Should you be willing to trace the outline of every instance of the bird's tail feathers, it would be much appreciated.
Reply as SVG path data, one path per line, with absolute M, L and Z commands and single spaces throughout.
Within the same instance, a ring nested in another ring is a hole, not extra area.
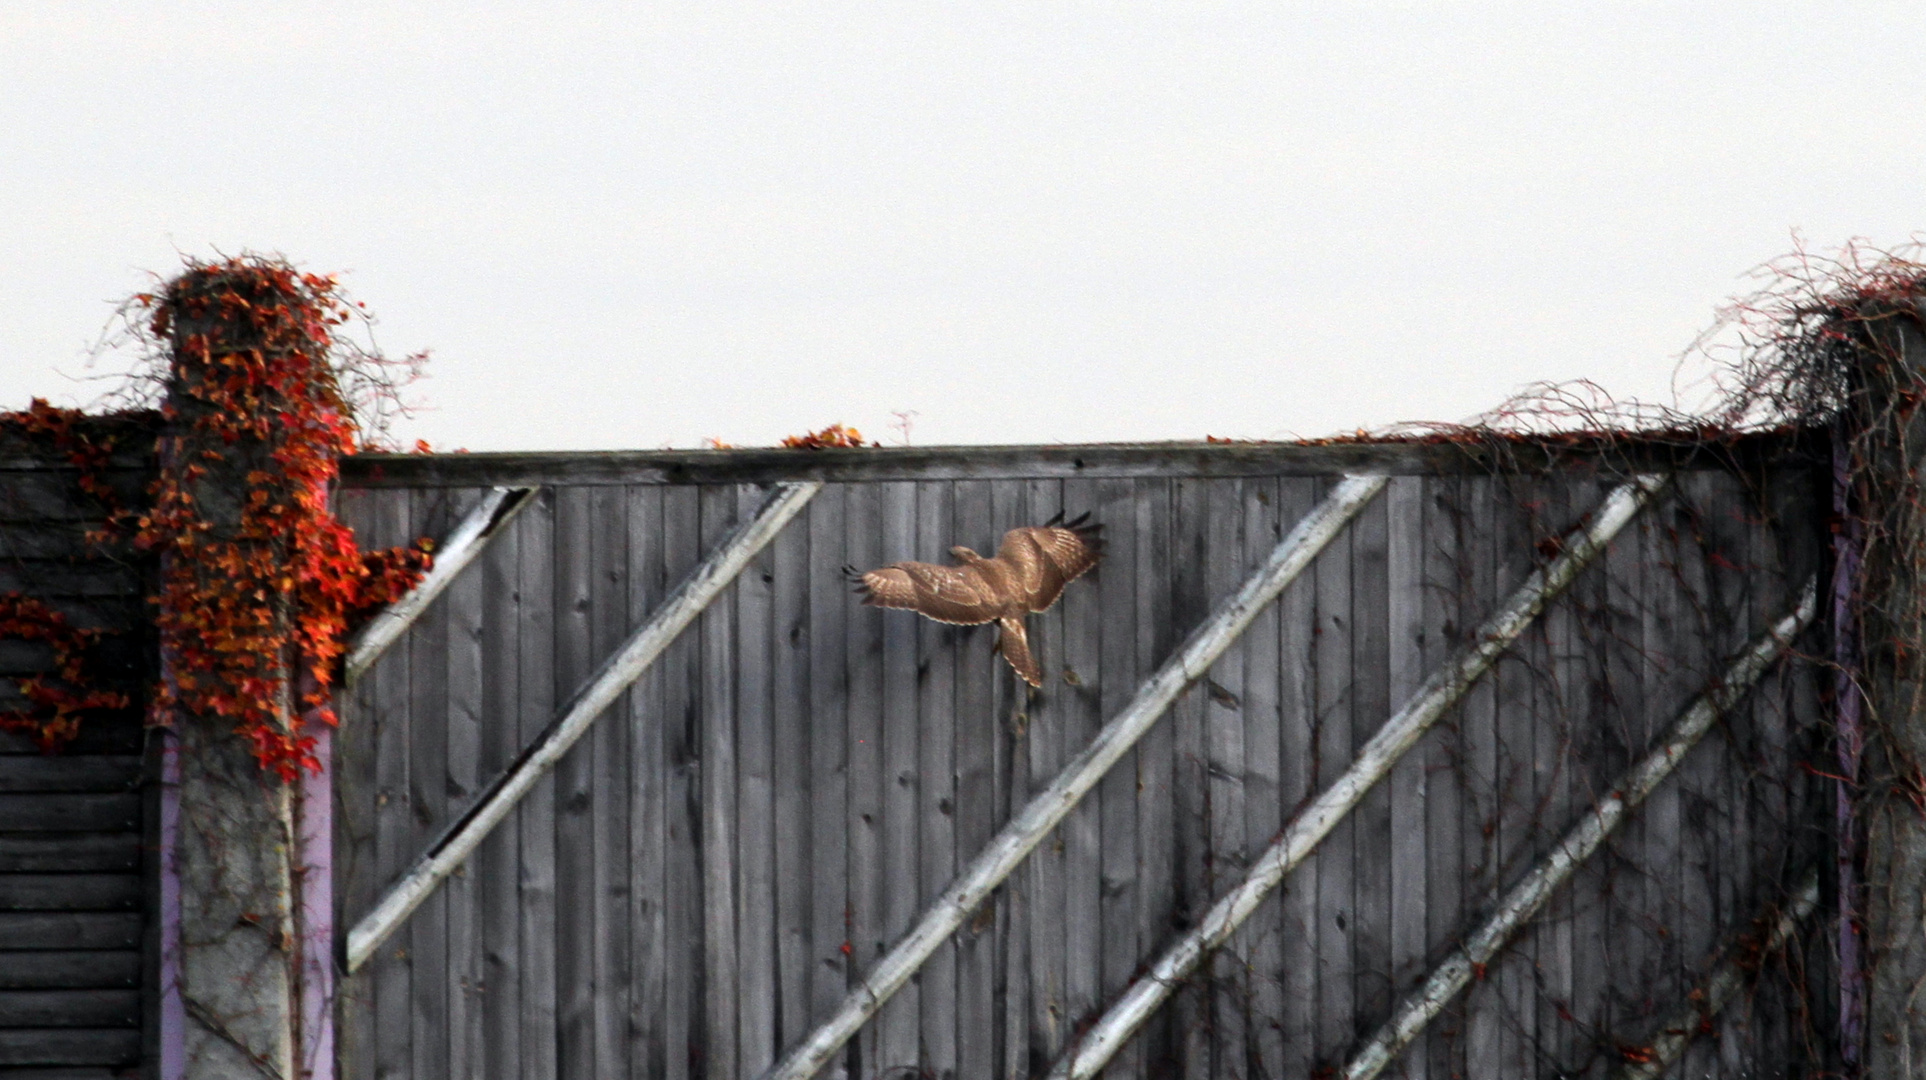
M 1004 617 L 997 622 L 1000 630 L 997 648 L 1019 677 L 1033 687 L 1040 687 L 1042 683 L 1042 672 L 1030 649 L 1024 624 L 1020 617 Z

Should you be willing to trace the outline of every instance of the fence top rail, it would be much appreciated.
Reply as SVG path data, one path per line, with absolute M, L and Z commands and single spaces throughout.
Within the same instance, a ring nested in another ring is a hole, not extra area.
M 774 448 L 694 450 L 355 455 L 342 462 L 342 485 L 351 488 L 775 483 L 811 480 L 830 482 L 1016 478 L 1133 477 L 1335 476 L 1350 473 L 1402 475 L 1598 467 L 1618 472 L 1799 466 L 1814 461 L 1814 449 L 1800 433 L 1768 433 L 1742 437 L 1722 445 L 1625 436 L 1610 441 L 1521 440 L 1496 449 L 1484 443 L 1366 441 L 1335 443 L 1133 443 L 1025 446 L 990 445 L 801 450 Z

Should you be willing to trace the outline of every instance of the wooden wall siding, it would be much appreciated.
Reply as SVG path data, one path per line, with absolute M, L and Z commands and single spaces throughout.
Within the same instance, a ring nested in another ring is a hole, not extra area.
M 343 992 L 344 1077 L 752 1078 L 809 1030 L 1019 804 L 1051 777 L 1336 480 L 1331 476 L 892 479 L 831 484 Z M 1019 1077 L 1041 1071 L 1167 941 L 1230 887 L 1297 806 L 1343 770 L 1355 750 L 1610 486 L 1576 472 L 1401 476 L 1253 626 L 840 1057 L 841 1076 Z M 1790 469 L 1753 478 L 1694 471 L 1622 535 L 1118 1059 L 1111 1076 L 1307 1077 L 1338 1064 L 1749 637 L 1782 612 L 1819 559 L 1806 475 Z M 347 925 L 764 492 L 754 485 L 598 484 L 549 487 L 357 689 L 337 745 L 340 925 Z M 1816 781 L 1796 767 L 1819 714 L 1810 670 L 1777 670 L 1392 1071 L 1405 1077 L 1601 1075 L 1688 991 L 1715 951 L 1824 844 Z M 991 551 L 1002 531 L 1063 510 L 1106 525 L 1108 559 L 1034 624 L 1048 681 L 1028 695 L 990 651 L 994 633 L 859 606 L 839 568 L 942 557 L 953 542 Z M 1687 1059 L 1692 1076 L 1784 1076 L 1811 1047 L 1794 963 L 1776 968 Z M 341 510 L 371 547 L 446 530 L 483 488 L 367 486 L 342 491 Z
M 104 1078 L 141 1063 L 152 1000 L 142 989 L 152 985 L 150 906 L 153 790 L 144 784 L 142 708 L 145 687 L 154 674 L 153 640 L 144 620 L 148 582 L 143 568 L 106 557 L 85 540 L 87 530 L 101 526 L 101 510 L 78 492 L 75 474 L 5 440 L 0 441 L 0 592 L 16 591 L 45 600 L 76 624 L 115 631 L 93 650 L 90 671 L 104 687 L 128 693 L 132 705 L 116 715 L 91 717 L 61 755 L 45 755 L 21 732 L 0 731 L 0 1077 L 26 1074 Z M 0 641 L 0 711 L 25 708 L 13 679 L 46 671 L 53 657 L 45 645 L 20 641 Z M 152 465 L 134 459 L 111 469 L 109 479 L 130 504 L 138 505 Z

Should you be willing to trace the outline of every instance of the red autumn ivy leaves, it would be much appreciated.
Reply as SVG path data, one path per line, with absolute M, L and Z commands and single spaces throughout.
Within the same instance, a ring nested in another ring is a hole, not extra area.
M 430 562 L 426 545 L 365 557 L 327 504 L 328 489 L 338 475 L 338 457 L 354 449 L 356 428 L 330 362 L 333 329 L 351 317 L 331 278 L 300 273 L 281 261 L 241 258 L 193 266 L 150 303 L 154 336 L 175 341 L 169 383 L 177 389 L 171 419 L 181 429 L 176 454 L 188 458 L 163 469 L 152 512 L 140 521 L 137 545 L 165 554 L 158 622 L 173 681 L 157 694 L 156 709 L 231 723 L 265 769 L 291 781 L 301 768 L 319 769 L 305 722 L 336 723 L 329 699 L 352 616 L 390 601 L 418 581 Z M 247 469 L 238 520 L 216 530 L 194 501 L 195 482 L 232 447 L 267 447 L 266 466 Z M 284 687 L 291 681 L 298 688 L 295 709 L 283 706 Z
M 780 445 L 785 448 L 798 449 L 856 448 L 881 445 L 877 443 L 866 443 L 859 430 L 835 422 L 823 429 L 798 436 L 785 436 Z M 717 448 L 726 448 L 726 444 L 716 443 Z
M 192 265 L 163 292 L 135 298 L 151 312 L 148 327 L 156 340 L 173 342 L 167 375 L 176 395 L 162 411 L 175 433 L 162 441 L 163 465 L 150 509 L 128 521 L 136 548 L 164 557 L 156 620 L 170 679 L 154 694 L 152 722 L 224 722 L 246 741 L 264 770 L 287 781 L 319 765 L 308 723 L 336 723 L 329 701 L 348 633 L 355 622 L 404 594 L 430 567 L 429 544 L 364 554 L 327 504 L 340 456 L 353 450 L 358 432 L 330 359 L 333 330 L 352 315 L 330 278 L 300 273 L 282 261 L 245 257 Z M 47 438 L 82 471 L 81 487 L 106 504 L 111 522 L 123 517 L 100 473 L 113 449 L 77 437 L 76 415 L 38 402 L 12 421 Z M 75 700 L 57 699 L 50 683 L 29 693 L 46 744 L 71 737 L 77 711 L 103 699 L 74 689 Z M 55 641 L 59 630 L 25 598 L 13 598 L 22 617 L 0 623 L 0 635 Z M 217 470 L 229 485 L 239 470 L 241 503 L 212 515 L 197 500 L 201 482 Z M 62 641 L 75 657 L 88 639 L 72 630 Z M 78 662 L 60 669 L 62 683 L 78 687 Z
M 128 700 L 121 693 L 85 689 L 84 653 L 100 636 L 99 630 L 74 628 L 63 615 L 40 600 L 16 593 L 0 594 L 0 638 L 40 642 L 51 646 L 54 661 L 46 673 L 16 678 L 16 684 L 31 708 L 26 711 L 0 711 L 0 729 L 29 731 L 43 749 L 54 749 L 76 735 L 82 714 L 91 710 L 127 708 Z

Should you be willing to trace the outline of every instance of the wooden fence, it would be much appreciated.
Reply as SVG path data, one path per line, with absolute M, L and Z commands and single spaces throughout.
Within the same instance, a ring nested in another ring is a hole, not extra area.
M 142 724 L 147 691 L 157 673 L 154 638 L 144 601 L 152 588 L 147 569 L 122 551 L 108 551 L 86 537 L 107 524 L 101 503 L 78 487 L 79 471 L 29 440 L 0 434 L 0 593 L 17 593 L 50 606 L 74 625 L 106 632 L 85 656 L 91 687 L 126 694 L 125 709 L 91 712 L 61 754 L 46 754 L 25 731 L 0 729 L 0 1076 L 108 1077 L 140 1066 L 153 1047 L 156 967 L 158 802 Z M 15 680 L 50 675 L 55 657 L 47 643 L 17 639 L 0 641 L 0 712 L 28 711 Z M 124 507 L 141 507 L 153 468 L 152 455 L 121 454 L 98 474 Z M 93 421 L 98 427 L 151 445 L 153 432 L 138 417 Z
M 1379 445 L 1351 447 L 1095 448 L 364 458 L 350 462 L 338 507 L 370 548 L 446 534 L 492 484 L 541 484 L 541 491 L 353 689 L 335 748 L 337 925 L 352 926 L 777 480 L 815 477 L 829 484 L 341 991 L 342 1077 L 756 1077 L 811 1031 L 1031 792 L 1046 784 L 1347 471 L 1391 472 L 1390 483 L 831 1064 L 847 1077 L 1019 1077 L 1042 1073 L 1218 895 L 1530 571 L 1552 558 L 1632 462 L 1624 456 Z M 1305 1077 L 1340 1066 L 1746 644 L 1787 611 L 1823 562 L 1824 489 L 1796 445 L 1763 440 L 1726 455 L 1682 463 L 1633 447 L 1677 476 L 1110 1065 L 1111 1076 Z M 1811 663 L 1776 665 L 1525 930 L 1391 1067 L 1402 1076 L 1601 1076 L 1648 1053 L 1666 1021 L 1828 848 L 1816 752 L 1821 712 Z M 1064 512 L 1104 524 L 1104 564 L 1031 625 L 1048 678 L 1029 693 L 991 652 L 992 633 L 859 606 L 840 570 L 995 546 L 1003 530 Z M 1785 1076 L 1825 1057 L 1823 949 L 1797 937 L 1746 970 L 1748 990 L 1687 1048 L 1686 1076 Z

